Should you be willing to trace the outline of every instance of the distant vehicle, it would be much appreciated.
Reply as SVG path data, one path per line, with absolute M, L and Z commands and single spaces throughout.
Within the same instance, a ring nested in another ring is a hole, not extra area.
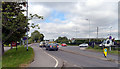
M 80 44 L 79 47 L 88 47 L 88 44 L 84 43 L 82 44 Z
M 40 42 L 39 46 L 41 47 L 45 47 L 46 45 L 46 43 L 44 42 Z
M 68 45 L 66 43 L 62 43 L 62 44 L 60 45 L 64 47 Z
M 46 50 L 51 51 L 49 50 L 53 50 L 58 51 L 59 47 L 58 44 L 54 43 L 51 43 L 46 46 Z

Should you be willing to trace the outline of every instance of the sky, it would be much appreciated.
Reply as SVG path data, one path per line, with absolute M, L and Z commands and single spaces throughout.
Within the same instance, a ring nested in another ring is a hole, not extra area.
M 66 1 L 66 2 L 62 0 L 63 1 L 49 1 L 51 2 L 45 1 L 34 1 L 30 0 L 28 10 L 29 14 L 37 14 L 44 17 L 44 19 L 43 20 L 39 19 L 34 19 L 29 21 L 29 23 L 39 24 L 40 28 L 40 29 L 35 28 L 35 29 L 30 28 L 29 35 L 30 36 L 32 35 L 30 34 L 36 30 L 37 30 L 45 35 L 45 39 L 56 39 L 60 36 L 65 36 L 69 38 L 69 39 L 74 38 L 89 38 L 89 34 L 90 36 L 90 38 L 96 38 L 97 36 L 97 26 L 98 28 L 98 38 L 106 38 L 110 35 L 110 31 L 111 31 L 111 35 L 115 38 L 118 39 L 118 0 L 86 0 L 72 1 L 74 0 Z

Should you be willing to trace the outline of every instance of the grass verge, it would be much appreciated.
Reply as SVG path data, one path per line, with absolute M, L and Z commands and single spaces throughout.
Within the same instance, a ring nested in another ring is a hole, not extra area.
M 87 49 L 88 50 L 98 52 L 102 52 L 103 54 L 103 49 L 97 46 L 96 46 L 93 48 L 89 46 Z M 109 50 L 107 52 L 109 53 L 107 54 L 118 55 L 118 53 L 120 53 L 118 50 L 111 50 L 110 52 L 108 47 L 107 49 Z
M 12 49 L 7 51 L 7 52 L 4 53 L 2 60 L 2 65 L 3 69 L 7 69 L 5 68 L 9 69 L 7 68 L 12 69 L 13 69 L 13 68 L 11 68 L 12 67 L 26 67 L 29 63 L 33 61 L 34 57 L 34 52 L 32 48 L 30 47 L 29 46 L 29 51 L 26 51 L 26 46 L 25 49 L 22 45 L 22 47 L 18 47 L 17 52 L 15 48 Z M 14 69 L 19 69 L 18 68 L 14 68 Z
M 69 45 L 69 44 L 66 46 L 80 46 L 78 45 Z

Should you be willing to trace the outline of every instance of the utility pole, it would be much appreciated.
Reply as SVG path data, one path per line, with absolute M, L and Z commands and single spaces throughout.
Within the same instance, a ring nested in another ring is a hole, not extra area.
M 110 27 L 110 37 L 111 35 L 111 31 L 112 27 Z
M 98 32 L 99 28 L 97 26 L 97 42 L 98 40 Z
M 99 28 L 97 26 L 97 40 L 98 38 L 98 32 Z
M 76 28 L 76 39 L 77 37 L 77 26 Z

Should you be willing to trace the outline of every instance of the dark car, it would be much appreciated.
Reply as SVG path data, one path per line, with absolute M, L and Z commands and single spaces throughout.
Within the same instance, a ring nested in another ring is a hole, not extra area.
M 54 43 L 49 43 L 51 44 L 46 45 L 46 50 L 50 50 L 48 51 L 53 50 L 58 51 L 58 46 L 59 48 L 58 44 Z

